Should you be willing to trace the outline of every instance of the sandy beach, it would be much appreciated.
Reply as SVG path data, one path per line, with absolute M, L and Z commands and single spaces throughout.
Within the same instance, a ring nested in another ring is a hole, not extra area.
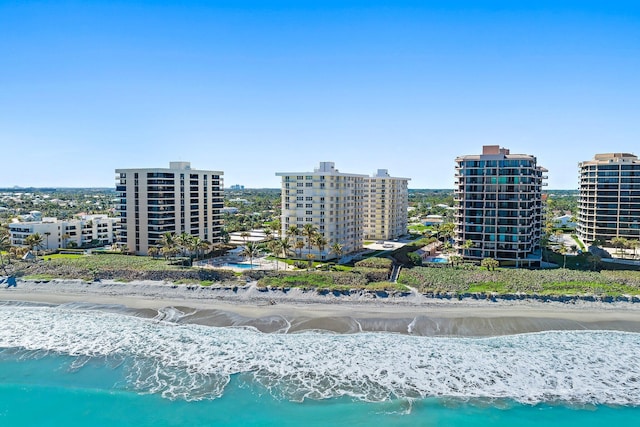
M 106 281 L 88 283 L 80 280 L 55 280 L 50 282 L 19 281 L 17 288 L 0 288 L 0 304 L 22 304 L 29 303 L 113 311 L 165 321 L 225 327 L 254 327 L 263 332 L 293 333 L 308 330 L 323 330 L 340 333 L 373 332 L 381 331 L 428 336 L 491 336 L 557 330 L 612 330 L 640 332 L 640 304 L 575 301 L 568 303 L 527 300 L 507 301 L 440 299 L 428 298 L 418 294 L 377 298 L 372 294 L 349 295 L 321 295 L 314 291 L 261 291 L 252 282 L 240 287 L 217 288 L 145 281 L 125 283 Z

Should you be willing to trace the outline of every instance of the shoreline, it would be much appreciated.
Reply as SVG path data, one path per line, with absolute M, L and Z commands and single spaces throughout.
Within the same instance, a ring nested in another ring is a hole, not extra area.
M 252 327 L 264 333 L 290 333 L 313 330 L 321 330 L 339 333 L 384 332 L 428 336 L 474 337 L 496 336 L 557 330 L 613 330 L 640 333 L 640 307 L 637 303 L 572 300 L 566 302 L 525 299 L 452 299 L 428 297 L 416 293 L 378 297 L 371 293 L 360 293 L 347 295 L 291 289 L 287 291 L 258 289 L 254 282 L 234 287 L 208 287 L 174 284 L 170 282 L 137 281 L 125 283 L 113 281 L 87 282 L 80 280 L 54 280 L 49 282 L 19 281 L 17 288 L 0 288 L 0 301 L 7 304 L 30 303 L 54 305 L 71 304 L 72 307 L 114 311 L 136 316 L 179 323 L 187 323 L 224 327 Z

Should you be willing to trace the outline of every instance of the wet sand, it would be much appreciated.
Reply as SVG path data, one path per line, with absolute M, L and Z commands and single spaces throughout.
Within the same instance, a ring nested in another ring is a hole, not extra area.
M 19 281 L 17 288 L 0 288 L 0 304 L 21 304 L 32 303 L 116 312 L 165 321 L 224 327 L 253 327 L 263 332 L 292 333 L 310 330 L 321 330 L 340 333 L 375 332 L 389 332 L 427 336 L 464 336 L 475 337 L 505 335 L 555 330 L 610 330 L 640 332 L 640 304 L 620 302 L 611 303 L 578 301 L 568 303 L 528 300 L 504 301 L 472 300 L 443 300 L 425 297 L 418 294 L 378 298 L 371 294 L 351 295 L 321 295 L 313 291 L 260 291 L 253 283 L 237 288 L 222 288 L 179 285 L 163 282 L 139 282 L 121 283 L 109 281 L 87 283 L 79 280 L 62 280 L 43 283 Z

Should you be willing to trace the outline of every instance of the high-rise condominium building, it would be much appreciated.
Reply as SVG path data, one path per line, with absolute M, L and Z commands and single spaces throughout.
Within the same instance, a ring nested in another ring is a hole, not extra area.
M 169 168 L 130 169 L 116 169 L 117 190 L 120 201 L 117 210 L 121 219 L 121 228 L 118 238 L 118 243 L 127 247 L 130 252 L 143 255 L 148 253 L 150 247 L 159 245 L 162 235 L 168 232 L 178 234 L 186 233 L 214 243 L 219 241 L 221 233 L 221 217 L 220 210 L 223 205 L 223 171 L 192 170 L 189 162 L 170 162 Z
M 385 240 L 394 239 L 407 233 L 408 189 L 408 178 L 391 177 L 386 169 L 379 169 L 376 174 L 364 179 L 364 239 Z
M 362 248 L 365 232 L 379 239 L 397 237 L 406 233 L 406 216 L 408 199 L 406 187 L 407 179 L 390 177 L 386 170 L 381 170 L 373 177 L 360 174 L 340 173 L 333 162 L 321 162 L 319 167 L 312 172 L 283 172 L 275 174 L 282 177 L 282 232 L 284 236 L 292 225 L 302 230 L 306 224 L 311 224 L 324 238 L 329 244 L 324 248 L 312 247 L 311 252 L 317 260 L 334 258 L 335 254 L 331 252 L 331 245 L 335 243 L 341 244 L 343 253 L 349 253 Z M 309 251 L 305 245 L 303 256 Z M 301 234 L 297 240 L 306 240 Z
M 536 157 L 524 154 L 510 154 L 510 150 L 493 146 L 484 146 L 482 155 L 467 155 L 456 158 L 456 187 L 455 194 L 458 207 L 456 214 L 455 245 L 459 253 L 468 259 L 480 260 L 486 258 L 495 258 L 505 265 L 530 266 L 539 265 L 541 258 L 540 239 L 542 224 L 542 201 L 541 197 L 545 169 L 537 165 Z M 470 247 L 464 248 L 467 241 L 472 243 Z
M 579 163 L 580 185 L 579 191 L 577 235 L 584 241 L 590 243 L 597 239 L 607 242 L 616 237 L 635 239 L 640 238 L 640 161 L 637 156 L 627 153 L 607 153 L 595 155 L 593 160 L 586 161 Z
M 287 235 L 289 228 L 296 225 L 298 229 L 303 229 L 306 224 L 312 224 L 329 244 L 324 248 L 313 247 L 311 252 L 318 260 L 334 258 L 329 246 L 335 243 L 340 243 L 345 254 L 361 248 L 363 241 L 363 213 L 362 209 L 365 175 L 342 173 L 337 170 L 333 162 L 321 162 L 319 167 L 312 172 L 283 172 L 275 174 L 282 177 L 282 213 L 281 217 L 282 235 Z M 303 236 L 298 236 L 297 240 L 303 240 Z

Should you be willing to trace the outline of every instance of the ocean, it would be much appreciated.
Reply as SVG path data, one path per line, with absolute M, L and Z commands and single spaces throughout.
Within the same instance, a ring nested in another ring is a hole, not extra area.
M 0 426 L 204 426 L 323 426 L 327 425 L 426 426 L 600 426 L 609 423 L 633 425 L 640 416 L 640 334 L 610 331 L 557 331 L 484 338 L 427 337 L 386 333 L 339 334 L 317 331 L 288 334 L 265 334 L 251 328 L 223 328 L 161 321 L 132 316 L 112 307 L 91 310 L 76 306 L 4 305 L 0 306 Z

